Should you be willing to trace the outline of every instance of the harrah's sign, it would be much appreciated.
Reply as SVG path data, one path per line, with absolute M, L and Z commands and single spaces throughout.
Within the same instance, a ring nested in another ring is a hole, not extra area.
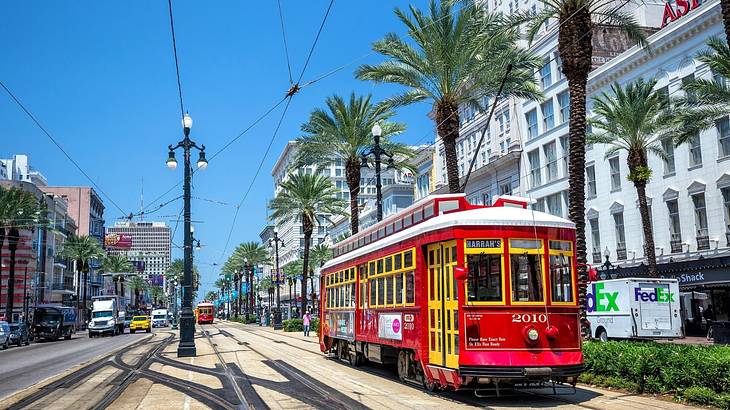
M 674 3 L 670 2 L 665 3 L 665 5 L 662 20 L 661 28 L 664 28 L 668 24 L 676 20 L 702 5 L 702 0 L 675 0 Z

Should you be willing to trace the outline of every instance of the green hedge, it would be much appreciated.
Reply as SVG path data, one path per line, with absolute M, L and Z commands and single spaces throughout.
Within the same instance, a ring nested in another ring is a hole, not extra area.
M 284 332 L 303 332 L 303 319 L 290 319 L 282 322 Z M 318 334 L 319 326 L 319 318 L 312 318 L 310 325 L 310 332 L 315 333 L 313 334 Z
M 583 348 L 586 371 L 579 381 L 586 383 L 619 388 L 638 392 L 674 394 L 681 398 L 701 404 L 711 404 L 723 408 L 730 408 L 730 346 L 705 346 L 647 342 L 610 341 L 608 342 L 584 342 Z

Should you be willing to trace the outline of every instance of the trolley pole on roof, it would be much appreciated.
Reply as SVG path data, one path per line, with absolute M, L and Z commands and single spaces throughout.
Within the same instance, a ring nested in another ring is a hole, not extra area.
M 282 320 L 280 306 L 280 283 L 279 258 L 279 243 L 284 247 L 283 241 L 278 236 L 278 230 L 275 226 L 273 234 L 273 238 L 269 240 L 269 247 L 274 248 L 275 254 L 275 271 L 276 277 L 275 281 L 276 287 L 276 307 L 272 311 L 274 318 L 274 329 L 278 330 L 282 329 Z

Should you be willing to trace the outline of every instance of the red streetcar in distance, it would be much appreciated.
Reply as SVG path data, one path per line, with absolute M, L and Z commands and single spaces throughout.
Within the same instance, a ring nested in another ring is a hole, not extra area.
M 204 302 L 206 301 L 198 303 L 195 311 L 196 313 L 197 324 L 212 324 L 214 319 L 214 304 L 210 302 Z
M 470 205 L 462 193 L 430 197 L 335 245 L 334 258 L 324 265 L 320 280 L 322 317 L 319 334 L 321 350 L 358 365 L 364 361 L 397 364 L 398 378 L 423 384 L 426 389 L 468 389 L 499 392 L 499 387 L 524 386 L 554 382 L 574 385 L 583 368 L 577 289 L 574 224 L 567 220 L 528 208 L 528 199 L 509 196 L 498 198 L 493 206 Z

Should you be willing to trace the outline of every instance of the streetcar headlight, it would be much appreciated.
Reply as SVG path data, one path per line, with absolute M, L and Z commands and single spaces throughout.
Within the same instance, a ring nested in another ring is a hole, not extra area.
M 539 334 L 537 330 L 533 328 L 532 328 L 528 330 L 527 334 L 528 340 L 532 342 L 536 342 L 538 340 L 539 336 Z

